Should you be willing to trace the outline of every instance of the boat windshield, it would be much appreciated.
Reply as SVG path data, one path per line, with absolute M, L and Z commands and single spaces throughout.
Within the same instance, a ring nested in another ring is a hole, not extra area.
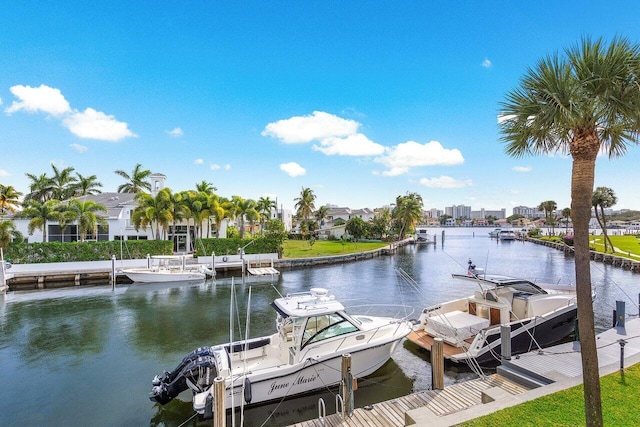
M 336 313 L 330 313 L 332 314 L 327 314 L 309 317 L 306 324 L 303 336 L 302 345 L 301 349 L 310 344 L 314 343 L 341 335 L 351 333 L 356 331 L 359 329 L 343 317 Z
M 514 280 L 509 282 L 505 285 L 513 288 L 515 292 L 525 293 L 534 295 L 539 294 L 545 294 L 546 292 L 536 285 L 526 280 Z

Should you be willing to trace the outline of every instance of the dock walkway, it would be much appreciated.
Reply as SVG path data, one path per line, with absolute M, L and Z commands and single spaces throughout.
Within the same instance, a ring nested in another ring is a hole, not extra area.
M 512 406 L 569 388 L 582 383 L 582 373 L 580 347 L 578 342 L 570 342 L 517 356 L 498 367 L 498 373 L 482 379 L 475 379 L 451 385 L 442 390 L 428 390 L 372 405 L 372 409 L 356 408 L 350 418 L 343 420 L 336 414 L 326 416 L 323 421 L 318 419 L 301 422 L 293 426 L 298 427 L 334 426 L 357 427 L 367 426 L 390 427 L 415 425 L 420 426 L 452 426 Z M 597 335 L 598 359 L 601 377 L 616 372 L 620 369 L 621 346 L 619 341 L 624 339 L 624 367 L 640 362 L 640 317 L 626 321 L 625 327 L 615 327 Z M 522 378 L 531 378 L 530 382 Z

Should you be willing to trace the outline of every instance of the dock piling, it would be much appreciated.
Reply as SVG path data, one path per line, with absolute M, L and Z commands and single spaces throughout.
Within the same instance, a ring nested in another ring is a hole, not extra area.
M 342 355 L 342 395 L 344 407 L 344 411 L 345 415 L 350 417 L 352 415 L 354 407 L 353 390 L 353 377 L 351 371 L 351 355 L 347 353 Z
M 226 427 L 225 395 L 225 383 L 224 378 L 220 377 L 216 377 L 214 380 L 214 396 L 213 403 L 214 407 L 213 416 L 213 427 Z
M 504 325 L 504 323 L 501 327 L 501 360 L 511 360 L 511 354 L 512 356 L 511 347 L 511 330 L 509 325 Z
M 442 338 L 438 338 L 434 338 L 434 342 L 431 348 L 431 356 L 432 378 L 432 390 L 444 390 L 444 344 Z

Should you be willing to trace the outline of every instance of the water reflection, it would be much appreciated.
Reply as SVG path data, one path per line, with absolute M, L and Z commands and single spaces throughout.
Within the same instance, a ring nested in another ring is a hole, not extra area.
M 325 286 L 348 307 L 366 304 L 387 305 L 391 315 L 397 313 L 396 305 L 407 305 L 416 310 L 415 317 L 424 306 L 465 296 L 476 290 L 474 284 L 452 280 L 451 273 L 464 272 L 469 258 L 489 272 L 518 276 L 539 281 L 573 282 L 574 272 L 573 258 L 559 251 L 523 242 L 497 243 L 487 237 L 486 230 L 461 230 L 457 236 L 448 232 L 443 247 L 438 230 L 438 244 L 407 247 L 396 255 L 338 265 L 282 271 L 281 275 L 258 282 L 244 283 L 237 278 L 221 277 L 204 283 L 143 285 L 82 287 L 11 293 L 0 297 L 0 425 L 128 425 L 177 426 L 193 415 L 189 395 L 163 406 L 153 404 L 147 398 L 153 375 L 174 368 L 185 355 L 196 347 L 227 342 L 231 333 L 236 340 L 244 334 L 248 294 L 251 288 L 250 336 L 268 335 L 274 331 L 274 313 L 269 304 L 281 294 L 305 291 L 312 287 Z M 395 352 L 392 360 L 370 378 L 360 379 L 356 399 L 356 407 L 430 388 L 431 381 L 427 353 L 405 341 Z M 596 323 L 599 330 L 609 328 L 616 299 L 628 301 L 627 312 L 637 314 L 638 274 L 592 262 L 592 276 L 597 295 L 595 303 Z M 245 426 L 282 425 L 317 416 L 317 400 L 322 395 L 330 414 L 334 409 L 334 391 L 326 391 L 285 401 L 245 409 Z M 445 384 L 470 378 L 474 375 L 464 369 L 456 371 L 449 364 Z M 229 330 L 232 281 L 237 293 L 234 301 L 234 331 Z M 402 268 L 416 283 L 399 280 L 396 270 Z M 185 425 L 212 425 L 195 419 Z

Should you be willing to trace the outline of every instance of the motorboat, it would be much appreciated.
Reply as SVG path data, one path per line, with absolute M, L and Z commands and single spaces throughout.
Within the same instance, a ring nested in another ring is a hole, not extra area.
M 490 239 L 491 238 L 498 238 L 500 233 L 503 230 L 500 228 L 495 228 L 495 229 L 489 232 Z
M 186 266 L 186 255 L 159 255 L 149 257 L 149 266 L 145 268 L 126 268 L 119 271 L 134 282 L 147 283 L 178 282 L 182 282 L 187 281 L 191 282 L 198 281 L 204 281 L 208 274 L 208 267 L 202 265 Z
M 480 289 L 470 296 L 431 306 L 424 309 L 407 339 L 421 347 L 430 351 L 435 338 L 441 338 L 444 345 L 444 357 L 456 363 L 477 363 L 481 365 L 494 365 L 500 360 L 501 350 L 501 325 L 510 326 L 510 334 L 512 355 L 522 353 L 554 344 L 571 334 L 574 330 L 577 313 L 576 291 L 574 286 L 557 284 L 538 285 L 528 280 L 499 275 L 489 275 L 477 269 L 470 260 L 467 274 L 452 274 L 453 279 L 476 282 Z
M 152 382 L 151 400 L 161 404 L 166 404 L 182 392 L 190 389 L 193 393 L 193 409 L 207 419 L 212 417 L 213 383 L 216 377 L 223 379 L 225 387 L 225 408 L 231 408 L 246 404 L 254 404 L 281 399 L 291 396 L 339 384 L 341 380 L 342 354 L 351 354 L 351 372 L 354 377 L 364 377 L 374 373 L 388 361 L 397 345 L 411 330 L 412 323 L 405 318 L 381 317 L 348 314 L 343 305 L 323 288 L 312 288 L 310 292 L 298 293 L 275 299 L 271 305 L 276 311 L 276 332 L 271 335 L 207 347 L 201 347 L 186 356 L 174 370 L 156 376 Z
M 516 239 L 516 235 L 514 231 L 509 229 L 502 229 L 504 230 L 500 230 L 497 237 L 502 241 L 511 241 Z
M 416 228 L 415 235 L 415 239 L 416 243 L 432 243 L 433 241 L 429 238 L 428 231 L 429 230 L 427 226 L 419 225 Z

